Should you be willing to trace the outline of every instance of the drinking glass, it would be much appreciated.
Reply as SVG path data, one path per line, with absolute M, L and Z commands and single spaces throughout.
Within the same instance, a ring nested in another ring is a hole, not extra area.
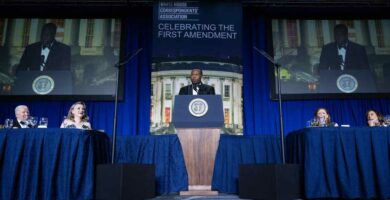
M 29 116 L 31 117 L 28 117 L 27 121 L 29 125 L 31 125 L 32 128 L 35 128 L 36 127 L 38 122 L 38 118 L 33 116 Z
M 13 119 L 7 118 L 6 120 L 5 118 L 4 128 L 12 128 L 13 126 Z
M 41 117 L 39 123 L 38 128 L 47 128 L 48 126 L 48 118 L 46 117 Z
M 62 122 L 61 123 L 61 127 L 66 127 L 67 125 L 66 121 L 67 117 L 68 116 L 64 116 Z
M 312 119 L 308 121 L 307 120 L 306 125 L 308 127 L 316 127 L 317 126 L 317 122 L 316 119 Z
M 384 118 L 384 121 L 385 125 L 390 126 L 390 115 L 386 115 Z
M 312 127 L 312 120 L 308 120 L 306 123 L 306 127 Z

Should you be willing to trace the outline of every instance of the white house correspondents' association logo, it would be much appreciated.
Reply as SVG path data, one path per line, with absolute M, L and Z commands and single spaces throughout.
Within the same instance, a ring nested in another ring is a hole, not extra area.
M 195 98 L 197 99 L 193 99 L 189 104 L 189 111 L 193 116 L 197 117 L 201 117 L 205 115 L 208 111 L 208 105 L 206 101 L 200 98 Z
M 36 78 L 35 79 L 32 84 L 32 88 L 34 92 L 38 94 L 43 95 L 50 93 L 54 88 L 55 84 L 54 80 L 49 76 L 45 75 L 43 75 Z
M 337 86 L 339 90 L 345 93 L 351 93 L 355 91 L 358 87 L 358 83 L 357 79 L 353 76 L 349 74 L 344 74 L 340 76 L 339 76 L 337 80 Z

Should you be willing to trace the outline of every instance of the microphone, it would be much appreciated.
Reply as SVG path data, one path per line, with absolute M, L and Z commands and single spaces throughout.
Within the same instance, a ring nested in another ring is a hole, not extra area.
M 196 86 L 194 89 L 197 95 L 199 92 L 199 86 Z
M 137 51 L 127 54 L 123 60 L 118 62 L 118 63 L 115 64 L 115 68 L 116 66 L 117 68 L 129 62 L 129 61 L 143 50 L 143 48 L 139 48 Z
M 341 70 L 344 70 L 345 64 L 343 60 L 343 59 L 342 55 L 338 55 L 339 59 L 339 65 Z
M 275 64 L 274 58 L 273 58 L 268 54 L 264 51 L 257 48 L 258 47 L 253 46 L 253 49 L 260 53 L 262 55 L 273 64 Z
M 45 68 L 45 64 L 46 66 L 45 61 L 45 55 L 41 55 L 41 62 L 40 67 L 40 71 L 43 71 Z
M 192 89 L 198 93 L 199 91 L 199 85 L 201 84 L 198 83 L 194 83 L 196 84 L 192 84 Z
M 253 46 L 254 51 L 255 50 L 262 55 L 269 61 L 273 64 L 275 64 L 273 65 L 277 68 L 282 66 L 281 65 L 275 61 L 273 57 L 272 57 L 267 53 L 263 50 L 256 48 L 258 47 Z

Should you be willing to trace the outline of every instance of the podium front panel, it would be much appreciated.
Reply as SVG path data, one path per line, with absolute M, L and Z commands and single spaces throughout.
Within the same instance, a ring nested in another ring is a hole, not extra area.
M 222 99 L 220 95 L 178 95 L 175 96 L 173 112 L 173 118 L 172 122 L 176 128 L 219 128 L 223 126 L 224 122 L 223 116 Z M 197 113 L 191 113 L 190 108 L 190 104 L 194 102 L 195 99 L 200 99 L 199 104 L 202 110 L 206 109 L 208 111 L 201 114 L 201 116 L 196 116 Z M 206 102 L 206 106 L 204 106 L 202 102 Z

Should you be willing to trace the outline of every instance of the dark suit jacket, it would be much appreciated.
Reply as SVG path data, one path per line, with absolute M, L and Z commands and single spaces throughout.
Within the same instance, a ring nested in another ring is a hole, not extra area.
M 50 51 L 46 63 L 45 70 L 70 70 L 71 55 L 71 51 L 69 46 L 59 42 L 54 41 L 52 46 L 50 47 Z M 27 46 L 24 51 L 19 64 L 18 70 L 40 70 L 40 66 L 42 61 L 41 55 L 42 45 L 41 41 Z
M 215 92 L 214 87 L 205 84 L 201 84 L 199 87 L 198 95 L 215 95 Z M 189 86 L 185 86 L 180 89 L 179 95 L 192 95 L 192 85 L 187 85 Z
M 20 128 L 22 128 L 18 121 L 17 120 L 16 118 L 13 122 L 13 127 Z M 28 128 L 32 128 L 32 126 L 28 124 L 27 125 Z
M 369 65 L 365 48 L 363 46 L 353 42 L 349 41 L 347 47 L 346 51 L 346 55 L 344 67 L 345 70 L 362 69 L 369 69 Z M 320 70 L 340 70 L 340 57 L 338 54 L 338 50 L 336 42 L 333 42 L 323 46 L 321 53 L 319 67 Z
M 13 123 L 13 127 L 21 128 L 21 126 L 17 120 L 18 119 L 14 119 Z

